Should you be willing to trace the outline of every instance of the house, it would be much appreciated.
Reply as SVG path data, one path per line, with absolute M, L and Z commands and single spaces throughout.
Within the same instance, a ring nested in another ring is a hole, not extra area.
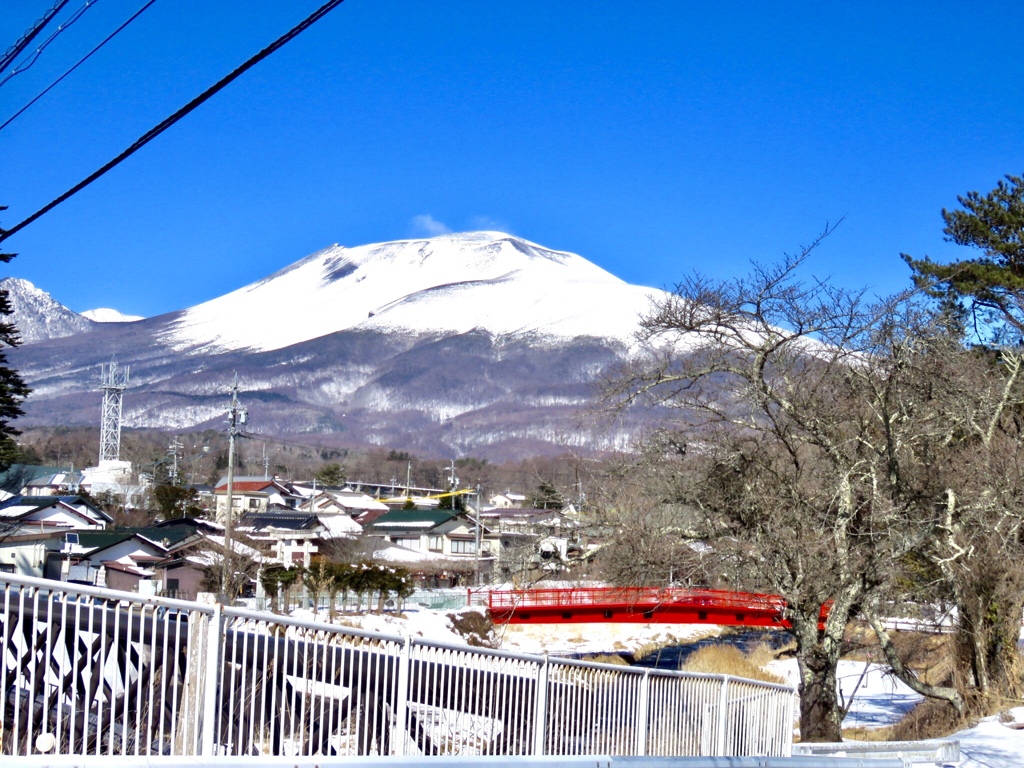
M 243 476 L 233 478 L 232 501 L 233 518 L 237 518 L 246 514 L 258 514 L 265 513 L 269 506 L 279 506 L 294 509 L 302 500 L 301 495 L 296 494 L 290 486 L 276 479 L 270 479 Z M 216 518 L 220 523 L 226 519 L 227 505 L 227 478 L 222 478 L 215 487 L 214 492 L 216 503 Z
M 188 545 L 207 536 L 223 536 L 225 527 L 212 521 L 184 516 L 186 517 L 174 518 L 146 527 L 132 529 L 163 545 L 172 551 Z
M 347 515 L 332 514 L 318 515 L 300 512 L 287 513 L 270 512 L 263 514 L 247 514 L 239 521 L 236 529 L 247 536 L 254 542 L 263 542 L 266 554 L 288 567 L 295 565 L 308 567 L 313 556 L 319 553 L 324 542 L 358 537 L 362 532 L 362 527 Z
M 76 493 L 82 476 L 65 467 L 14 464 L 0 474 L 0 501 L 19 495 L 29 495 L 28 487 L 47 487 L 51 492 L 46 495 L 65 495 Z
M 22 489 L 22 494 L 28 496 L 53 496 L 74 494 L 79 491 L 82 478 L 81 473 L 64 471 L 60 471 L 35 477 L 28 481 Z
M 163 559 L 153 565 L 154 579 L 160 595 L 180 599 L 194 599 L 199 592 L 203 591 L 210 570 L 221 565 L 227 545 L 225 536 L 203 532 L 197 537 L 190 537 L 180 546 L 175 548 Z M 258 568 L 268 561 L 256 548 L 235 539 L 231 544 L 231 550 L 234 554 L 236 567 L 243 561 Z M 258 592 L 258 584 L 253 579 L 242 593 Z
M 504 494 L 498 494 L 490 498 L 488 502 L 491 507 L 502 509 L 521 508 L 525 504 L 526 498 L 523 494 L 517 494 L 506 491 Z
M 392 510 L 379 517 L 366 528 L 367 534 L 385 539 L 392 544 L 412 551 L 434 553 L 453 560 L 477 558 L 475 524 L 466 513 L 449 510 Z M 480 560 L 490 563 L 492 548 L 497 549 L 498 537 L 482 526 Z
M 46 577 L 125 591 L 155 594 L 153 565 L 166 557 L 168 549 L 131 529 L 104 531 L 84 531 L 65 535 L 65 543 L 59 552 L 50 552 L 46 567 Z
M 511 507 L 484 509 L 480 512 L 481 520 L 487 528 L 498 532 L 519 533 L 537 536 L 564 536 L 580 528 L 578 523 L 560 510 Z
M 53 530 L 43 531 L 24 531 L 5 536 L 0 542 L 0 572 L 42 578 L 46 576 L 46 565 L 51 553 L 60 551 L 64 544 L 64 532 Z
M 351 517 L 357 517 L 369 512 L 379 512 L 383 513 L 389 511 L 388 506 L 364 493 L 350 490 L 321 491 L 304 500 L 297 508 L 303 511 L 307 511 L 316 514 L 345 514 Z
M 43 532 L 47 530 L 104 530 L 113 520 L 109 515 L 97 506 L 77 496 L 15 496 L 0 504 L 0 529 L 7 536 L 20 532 Z

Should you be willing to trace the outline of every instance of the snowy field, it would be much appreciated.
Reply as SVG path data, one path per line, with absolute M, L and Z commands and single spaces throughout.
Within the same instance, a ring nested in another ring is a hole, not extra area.
M 684 643 L 718 633 L 715 626 L 620 624 L 592 624 L 588 625 L 510 626 L 496 628 L 495 638 L 502 650 L 536 654 L 556 654 L 634 652 L 647 644 L 675 640 Z M 853 703 L 844 723 L 845 727 L 876 728 L 892 724 L 904 716 L 921 698 L 878 665 L 845 660 L 840 662 L 839 673 L 840 690 L 847 701 L 853 696 Z M 961 768 L 1024 768 L 1024 707 L 1018 707 L 999 717 L 986 718 L 974 727 L 946 737 L 960 740 Z M 459 611 L 422 611 L 409 612 L 404 619 L 388 615 L 345 616 L 345 623 L 359 626 L 364 629 L 402 635 L 409 633 L 430 641 L 463 644 L 465 640 L 454 631 L 446 614 Z M 771 663 L 770 669 L 795 685 L 797 681 L 796 660 L 788 659 Z M 313 618 L 311 612 L 304 612 L 304 618 Z

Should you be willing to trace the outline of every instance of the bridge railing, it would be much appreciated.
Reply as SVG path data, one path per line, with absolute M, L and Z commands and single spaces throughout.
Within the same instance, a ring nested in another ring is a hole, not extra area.
M 678 588 L 638 587 L 585 587 L 581 588 L 505 590 L 493 590 L 489 592 L 489 607 L 493 610 L 535 607 L 565 607 L 595 605 L 664 605 L 682 602 L 692 605 L 704 605 L 739 610 L 783 611 L 786 604 L 782 597 L 768 594 L 745 593 L 716 590 L 698 590 Z
M 11 755 L 56 754 L 102 756 L 356 755 L 377 756 L 446 755 L 601 755 L 788 756 L 791 751 L 795 693 L 790 687 L 714 675 L 640 669 L 450 645 L 213 604 L 190 603 L 0 573 L 0 753 Z

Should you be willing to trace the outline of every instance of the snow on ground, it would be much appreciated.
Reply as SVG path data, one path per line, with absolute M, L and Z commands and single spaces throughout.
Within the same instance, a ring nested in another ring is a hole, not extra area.
M 459 645 L 467 645 L 465 638 L 454 631 L 448 615 L 477 609 L 468 608 L 462 609 L 439 611 L 426 610 L 409 612 L 403 615 L 365 613 L 361 614 L 347 614 L 335 617 L 335 623 L 364 630 L 403 636 L 411 635 L 432 642 Z M 306 620 L 329 621 L 327 611 L 321 609 L 314 617 L 314 612 L 308 608 L 292 611 L 292 617 Z
M 888 672 L 884 666 L 855 661 L 841 660 L 838 671 L 839 685 L 845 699 L 854 694 L 853 705 L 843 724 L 848 728 L 876 728 L 893 724 L 903 717 L 922 698 Z M 986 718 L 973 727 L 944 738 L 960 741 L 961 761 L 958 768 L 1021 768 L 1024 764 L 1024 706 L 1009 711 L 1007 722 L 1001 722 L 999 716 Z M 769 668 L 795 685 L 798 681 L 796 659 L 787 659 L 770 663 Z
M 847 728 L 877 728 L 891 725 L 909 712 L 923 698 L 889 673 L 887 668 L 881 665 L 841 659 L 837 673 L 840 690 L 844 701 L 849 701 L 853 695 L 853 703 L 843 725 Z M 792 685 L 797 685 L 799 681 L 796 658 L 775 661 L 769 664 L 770 670 L 783 677 Z
M 1024 763 L 1024 730 L 1019 729 L 1024 726 L 1024 706 L 1009 710 L 1007 714 L 1011 719 L 1007 722 L 1001 722 L 999 717 L 986 718 L 972 728 L 956 733 L 948 738 L 960 740 L 961 768 L 1020 768 Z
M 502 650 L 524 653 L 562 655 L 587 654 L 609 654 L 619 652 L 634 654 L 645 646 L 655 644 L 659 646 L 682 644 L 720 633 L 721 628 L 715 625 L 603 623 L 599 624 L 515 625 L 503 625 L 495 628 Z

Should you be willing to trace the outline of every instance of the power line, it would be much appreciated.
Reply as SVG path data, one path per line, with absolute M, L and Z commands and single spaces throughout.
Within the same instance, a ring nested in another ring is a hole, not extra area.
M 47 39 L 36 48 L 34 52 L 27 57 L 16 67 L 0 80 L 0 88 L 13 77 L 25 71 L 34 64 L 45 49 L 64 31 L 72 25 L 91 7 L 99 0 L 86 0 L 85 4 L 76 11 L 65 21 L 61 23 Z
M 201 94 L 139 138 L 123 152 L 67 191 L 10 229 L 0 231 L 0 243 L 33 222 L 93 182 L 118 165 L 243 74 L 249 69 L 282 47 L 340 4 L 345 0 L 330 0 L 311 15 Z
M 74 71 L 140 15 L 157 0 L 148 0 L 143 7 L 136 12 L 69 69 L 2 124 L 0 124 L 0 130 L 2 130 L 33 105 L 41 98 Z
M 42 30 L 45 26 L 66 4 L 69 0 L 57 0 L 51 9 L 45 12 L 23 36 L 23 37 L 9 48 L 0 59 L 0 72 L 6 69 L 11 63 L 31 42 Z

